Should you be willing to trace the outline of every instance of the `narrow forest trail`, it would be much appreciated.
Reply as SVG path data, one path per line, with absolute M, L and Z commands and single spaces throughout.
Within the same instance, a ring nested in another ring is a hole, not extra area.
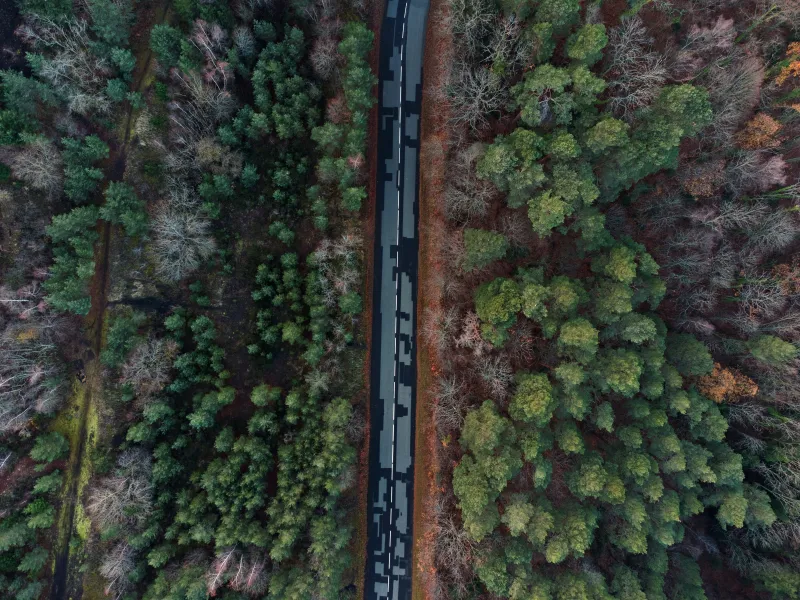
M 67 406 L 62 412 L 70 411 L 77 414 L 58 419 L 66 423 L 64 428 L 70 443 L 70 452 L 56 525 L 57 530 L 53 548 L 54 559 L 52 585 L 50 593 L 50 600 L 77 600 L 83 597 L 83 573 L 75 566 L 79 550 L 71 543 L 76 533 L 82 538 L 86 538 L 89 526 L 80 500 L 91 475 L 91 456 L 88 450 L 94 447 L 97 431 L 97 409 L 103 393 L 103 365 L 98 361 L 102 349 L 110 280 L 110 253 L 113 229 L 108 221 L 100 221 L 98 225 L 100 237 L 95 247 L 95 271 L 90 284 L 91 309 L 84 322 L 85 349 L 84 358 L 85 380 L 82 385 L 76 380 Z M 124 134 L 121 144 L 112 139 L 105 139 L 110 149 L 105 183 L 122 180 L 126 169 L 128 147 L 133 124 L 134 108 L 129 101 L 124 117 Z M 153 55 L 146 38 L 146 45 L 137 49 L 133 91 L 142 92 L 153 62 Z M 148 32 L 154 24 L 164 22 L 168 12 L 168 0 L 163 0 L 153 13 L 154 17 L 143 29 Z

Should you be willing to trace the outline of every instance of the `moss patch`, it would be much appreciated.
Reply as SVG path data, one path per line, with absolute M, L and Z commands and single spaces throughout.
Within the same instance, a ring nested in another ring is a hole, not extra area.
M 64 471 L 64 478 L 60 498 L 58 517 L 55 525 L 56 529 L 53 536 L 54 541 L 52 558 L 54 571 L 56 557 L 68 550 L 71 533 L 71 519 L 72 493 L 75 487 L 74 476 L 81 471 L 76 468 L 79 454 L 81 427 L 81 419 L 88 396 L 87 390 L 77 379 L 73 379 L 71 391 L 65 406 L 51 423 L 51 430 L 59 432 L 67 438 L 70 444 L 70 453 L 67 465 Z
M 85 512 L 81 499 L 93 473 L 93 451 L 96 445 L 99 422 L 97 409 L 95 403 L 91 403 L 87 408 L 86 427 L 86 444 L 81 462 L 77 489 L 74 522 L 75 531 L 84 542 L 88 537 L 91 527 L 91 522 Z

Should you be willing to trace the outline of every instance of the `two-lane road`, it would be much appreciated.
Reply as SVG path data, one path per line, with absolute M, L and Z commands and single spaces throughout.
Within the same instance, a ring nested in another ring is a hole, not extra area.
M 416 298 L 417 294 L 419 153 L 423 49 L 429 0 L 388 0 L 380 41 L 377 192 L 373 331 L 370 459 L 369 476 L 368 529 L 365 600 L 409 600 L 411 596 L 414 426 L 416 369 Z

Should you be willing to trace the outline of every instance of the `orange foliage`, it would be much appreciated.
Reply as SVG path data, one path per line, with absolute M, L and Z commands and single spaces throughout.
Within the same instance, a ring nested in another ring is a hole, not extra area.
M 714 197 L 724 180 L 721 176 L 723 172 L 721 168 L 707 170 L 687 179 L 683 183 L 683 189 L 695 199 Z
M 775 80 L 777 85 L 782 85 L 791 77 L 795 77 L 800 75 L 800 48 L 800 42 L 793 42 L 787 47 L 786 54 L 787 58 L 793 59 L 790 64 L 782 68 Z
M 776 137 L 781 128 L 781 124 L 775 119 L 764 113 L 759 113 L 749 121 L 741 131 L 736 134 L 736 140 L 741 148 L 751 150 L 769 148 L 780 145 L 780 140 Z
M 771 274 L 780 284 L 783 294 L 788 296 L 793 295 L 800 294 L 800 266 L 796 259 L 791 265 L 785 263 L 777 265 L 773 268 Z
M 685 191 L 696 199 L 715 197 L 718 193 L 720 188 L 725 181 L 725 162 L 722 160 L 714 160 L 703 164 L 686 169 L 682 174 L 682 185 Z
M 743 398 L 755 396 L 759 390 L 757 384 L 751 379 L 735 369 L 722 368 L 719 363 L 715 363 L 713 371 L 708 375 L 700 377 L 697 383 L 699 389 L 703 394 L 717 403 L 728 402 L 735 402 Z
M 793 61 L 788 65 L 782 68 L 781 72 L 778 75 L 775 80 L 776 84 L 780 86 L 784 84 L 790 77 L 797 77 L 800 73 L 800 61 Z

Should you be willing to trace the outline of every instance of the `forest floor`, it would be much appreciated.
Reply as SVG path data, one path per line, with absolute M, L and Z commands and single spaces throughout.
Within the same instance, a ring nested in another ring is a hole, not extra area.
M 447 0 L 431 0 L 426 35 L 423 68 L 423 93 L 420 147 L 420 176 L 418 300 L 416 320 L 418 324 L 416 427 L 414 480 L 415 486 L 413 517 L 414 546 L 412 553 L 415 564 L 412 573 L 412 600 L 428 600 L 434 597 L 432 588 L 435 584 L 434 549 L 436 529 L 434 508 L 439 484 L 438 446 L 441 442 L 438 438 L 433 414 L 435 377 L 438 370 L 438 358 L 436 350 L 419 332 L 428 312 L 437 307 L 441 301 L 441 249 L 444 220 L 439 201 L 444 191 L 446 161 L 448 112 L 444 103 L 438 101 L 437 94 L 446 75 L 446 62 L 452 42 L 446 28 L 437 26 L 446 12 Z
M 106 333 L 110 266 L 110 250 L 112 243 L 113 229 L 107 221 L 98 225 L 100 237 L 95 247 L 95 272 L 90 285 L 91 309 L 84 322 L 85 354 L 83 359 L 85 380 L 82 384 L 74 377 L 72 393 L 66 405 L 54 422 L 53 429 L 65 435 L 70 443 L 70 451 L 54 537 L 53 582 L 50 595 L 51 600 L 60 600 L 86 598 L 90 600 L 105 598 L 99 573 L 84 573 L 80 567 L 85 555 L 85 543 L 90 533 L 90 523 L 83 510 L 82 497 L 92 473 L 93 450 L 96 446 L 99 426 L 98 411 L 102 401 L 104 368 L 99 359 Z M 149 84 L 153 64 L 148 33 L 153 24 L 164 21 L 167 16 L 167 2 L 163 1 L 148 11 L 144 11 L 132 34 L 132 48 L 137 60 L 134 76 L 134 91 L 141 91 Z M 134 121 L 134 108 L 129 104 L 120 122 L 122 143 L 109 143 L 110 151 L 107 173 L 107 181 L 120 181 L 125 171 L 128 145 Z

